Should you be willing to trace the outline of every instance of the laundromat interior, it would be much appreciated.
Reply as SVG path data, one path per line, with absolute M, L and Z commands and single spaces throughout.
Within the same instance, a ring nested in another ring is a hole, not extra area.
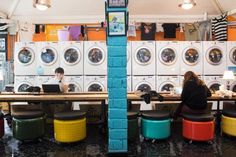
M 52 157 L 104 157 L 108 156 L 151 157 L 177 157 L 181 156 L 194 157 L 200 156 L 213 157 L 235 157 L 236 151 L 236 40 L 236 0 L 81 0 L 0 0 L 0 157 L 23 157 L 27 156 Z M 188 72 L 193 72 L 195 78 L 189 79 L 204 87 L 207 92 L 200 96 L 193 87 L 186 94 L 191 95 L 187 100 L 194 103 L 204 102 L 204 112 L 199 112 L 199 107 L 191 112 L 183 109 L 180 114 L 176 116 L 177 111 L 181 105 L 188 105 L 185 99 Z

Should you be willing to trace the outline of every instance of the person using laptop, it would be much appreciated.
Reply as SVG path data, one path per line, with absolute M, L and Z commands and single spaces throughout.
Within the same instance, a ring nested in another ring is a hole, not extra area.
M 64 74 L 64 69 L 60 67 L 59 67 L 55 69 L 55 76 L 48 81 L 47 84 L 59 84 L 61 92 L 67 92 L 68 90 L 68 83 L 66 81 Z
M 71 111 L 72 109 L 72 103 L 67 101 L 49 101 L 42 104 L 42 107 L 45 113 L 48 118 L 52 118 L 54 117 L 54 113 L 67 111 Z M 64 75 L 64 69 L 60 67 L 59 67 L 55 69 L 55 76 L 48 81 L 47 84 L 58 84 L 62 93 L 64 93 L 68 91 L 68 84 Z
M 207 97 L 211 97 L 211 93 L 209 89 L 202 80 L 198 78 L 198 77 L 194 72 L 190 71 L 189 71 L 185 73 L 184 78 L 183 85 L 183 89 L 181 95 L 181 102 L 174 113 L 173 116 L 174 119 L 182 113 L 204 113 L 209 112 L 207 107 Z

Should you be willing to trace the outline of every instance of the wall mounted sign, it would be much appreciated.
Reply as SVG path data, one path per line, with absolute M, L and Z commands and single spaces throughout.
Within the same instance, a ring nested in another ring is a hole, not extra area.
M 108 36 L 126 36 L 126 12 L 124 11 L 116 11 L 112 12 L 108 12 L 107 14 L 108 30 Z

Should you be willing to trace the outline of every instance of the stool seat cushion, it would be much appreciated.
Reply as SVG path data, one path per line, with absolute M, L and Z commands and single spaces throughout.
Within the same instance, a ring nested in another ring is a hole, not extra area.
M 62 112 L 56 113 L 54 115 L 54 119 L 61 120 L 73 120 L 82 119 L 86 117 L 86 113 L 85 112 L 77 111 L 70 111 L 66 112 Z
M 213 121 L 214 119 L 213 115 L 209 114 L 194 114 L 184 113 L 183 116 L 183 118 L 191 121 L 202 122 L 204 122 Z
M 127 118 L 130 119 L 136 119 L 138 116 L 138 112 L 128 112 L 127 114 Z
M 45 114 L 41 111 L 35 110 L 33 111 L 25 111 L 15 112 L 11 115 L 15 118 L 18 119 L 29 119 L 43 117 L 44 115 Z
M 236 110 L 223 110 L 222 114 L 225 116 L 230 117 L 236 118 Z
M 148 119 L 151 120 L 164 120 L 169 119 L 170 115 L 171 114 L 167 111 L 160 111 L 157 110 L 153 111 L 146 111 L 142 113 L 142 118 Z

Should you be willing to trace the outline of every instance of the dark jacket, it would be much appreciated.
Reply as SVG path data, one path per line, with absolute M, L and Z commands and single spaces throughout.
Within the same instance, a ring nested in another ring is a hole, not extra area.
M 190 80 L 189 81 L 185 83 L 181 96 L 182 103 L 188 106 L 189 108 L 198 110 L 205 109 L 206 109 L 207 105 L 207 97 L 209 97 L 211 96 L 211 92 L 210 91 L 206 85 L 197 85 L 196 81 Z

